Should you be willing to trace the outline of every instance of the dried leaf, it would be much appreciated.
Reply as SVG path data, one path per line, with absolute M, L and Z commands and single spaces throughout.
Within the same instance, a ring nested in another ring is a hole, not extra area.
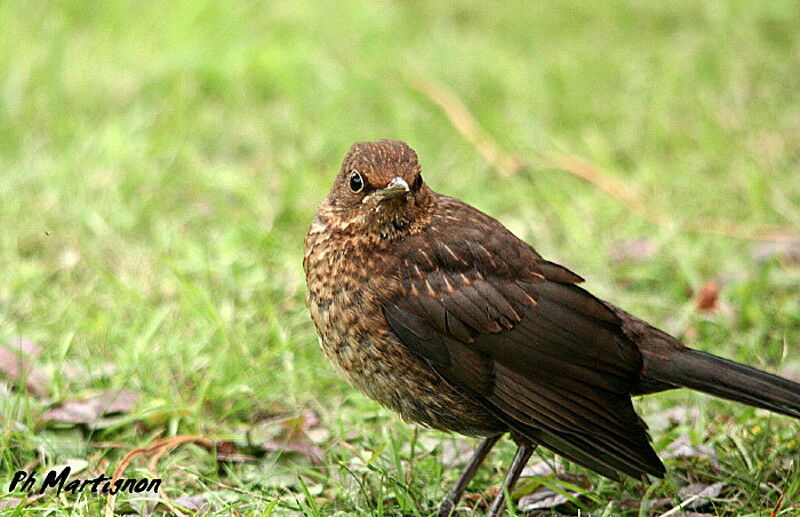
M 717 466 L 717 453 L 712 447 L 703 444 L 697 445 L 692 445 L 688 435 L 684 434 L 667 446 L 666 451 L 662 456 L 663 459 L 688 458 L 708 458 L 712 465 Z
M 217 460 L 221 462 L 238 463 L 254 462 L 259 459 L 255 456 L 247 454 L 241 452 L 241 448 L 231 441 L 216 441 Z
M 786 378 L 795 382 L 800 382 L 800 362 L 790 362 L 786 364 L 780 375 Z
M 158 477 L 156 469 L 156 465 L 159 459 L 170 450 L 183 444 L 190 443 L 195 443 L 207 448 L 213 447 L 213 443 L 210 439 L 197 435 L 179 435 L 155 440 L 147 447 L 138 447 L 131 450 L 124 456 L 114 471 L 110 483 L 112 484 L 118 480 L 123 474 L 132 461 L 136 458 L 142 456 L 150 456 L 150 461 L 148 467 L 154 479 Z M 116 493 L 109 493 L 106 502 L 104 516 L 111 517 L 115 514 Z M 157 493 L 153 495 L 157 498 Z
M 656 431 L 662 431 L 677 425 L 686 424 L 690 425 L 696 422 L 699 415 L 699 410 L 695 407 L 676 406 L 668 410 L 653 414 L 648 415 L 646 419 L 649 429 Z
M 521 473 L 520 477 L 543 477 L 561 474 L 564 474 L 564 466 L 562 462 L 556 459 L 546 461 L 540 461 L 534 464 L 526 466 Z
M 647 510 L 653 511 L 662 510 L 671 506 L 675 501 L 671 498 L 661 498 L 653 500 L 646 500 L 642 502 L 643 507 L 646 505 Z
M 17 497 L 11 497 L 1 500 L 0 501 L 0 510 L 24 507 L 34 502 L 39 499 L 43 498 L 48 494 L 36 494 L 34 495 L 29 495 L 23 498 Z M 24 514 L 24 513 L 17 509 L 17 513 L 13 513 L 13 515 Z
M 90 366 L 83 363 L 71 362 L 67 362 L 61 365 L 60 369 L 65 378 L 72 380 L 104 379 L 112 377 L 116 373 L 117 369 L 116 365 L 112 363 L 94 364 Z
M 321 448 L 311 443 L 309 432 L 319 424 L 319 418 L 313 411 L 307 410 L 299 414 L 286 416 L 281 419 L 273 418 L 261 424 L 262 430 L 270 432 L 271 437 L 260 443 L 261 448 L 268 451 L 286 451 L 301 454 L 315 464 L 323 463 L 324 454 Z
M 659 245 L 654 241 L 647 238 L 641 238 L 618 242 L 612 246 L 610 253 L 611 260 L 619 264 L 644 262 L 654 257 L 658 251 Z
M 139 398 L 139 394 L 129 390 L 119 390 L 106 392 L 88 399 L 76 401 L 68 401 L 47 411 L 42 417 L 46 421 L 60 423 L 82 424 L 94 428 L 100 428 L 107 427 L 112 421 L 101 418 L 108 415 L 132 412 Z
M 471 441 L 459 438 L 455 438 L 450 440 L 446 440 L 441 443 L 441 456 L 440 460 L 443 466 L 448 467 L 453 467 L 466 465 L 473 455 L 476 447 Z
M 710 500 L 718 497 L 725 485 L 723 482 L 719 482 L 709 485 L 701 483 L 695 483 L 682 487 L 679 491 L 679 496 L 682 502 L 687 502 L 681 507 L 691 510 L 695 510 L 703 508 L 711 504 Z M 691 498 L 697 496 L 691 501 L 687 501 Z
M 800 264 L 800 239 L 791 239 L 782 241 L 766 242 L 758 245 L 753 248 L 751 252 L 753 258 L 761 263 L 772 259 L 777 259 L 783 263 L 795 265 Z
M 542 488 L 531 494 L 526 495 L 519 499 L 517 506 L 520 511 L 527 511 L 547 509 L 552 509 L 570 502 L 569 498 L 563 495 L 546 488 Z M 578 493 L 570 493 L 577 498 Z
M 199 495 L 185 496 L 172 498 L 168 501 L 163 498 L 157 501 L 143 501 L 139 512 L 147 515 L 159 512 L 171 512 L 173 508 L 183 511 L 193 512 L 199 515 L 204 515 L 208 513 L 211 508 L 211 504 L 205 496 Z
M 524 482 L 514 492 L 518 494 L 522 493 L 517 505 L 520 510 L 527 512 L 537 510 L 554 509 L 559 506 L 569 503 L 583 495 L 578 491 L 574 491 L 561 486 L 560 492 L 538 482 L 536 478 L 549 478 L 552 483 L 559 485 L 559 480 L 569 483 L 571 487 L 591 489 L 591 482 L 587 476 L 565 473 L 561 462 L 549 462 L 541 461 L 523 470 L 523 476 L 534 478 Z
M 311 444 L 307 442 L 297 440 L 280 442 L 271 440 L 263 443 L 262 445 L 265 450 L 272 451 L 284 451 L 297 453 L 306 457 L 314 464 L 321 464 L 324 459 L 324 453 L 320 447 Z
M 38 358 L 41 353 L 41 347 L 33 341 L 24 337 L 14 338 L 8 340 L 8 348 L 22 352 L 33 358 Z
M 24 349 L 28 346 L 23 343 L 16 342 L 13 346 L 10 342 L 9 347 L 0 346 L 0 372 L 3 372 L 12 382 L 16 383 L 25 380 L 27 390 L 32 394 L 41 398 L 47 395 L 49 388 L 49 380 L 45 374 L 28 359 L 23 356 L 28 355 Z M 27 349 L 34 351 L 32 348 Z
M 11 497 L 6 499 L 0 500 L 0 510 L 18 507 L 22 502 L 22 498 L 15 497 Z
M 695 304 L 698 311 L 703 312 L 710 312 L 715 311 L 718 307 L 718 300 L 721 287 L 719 280 L 709 280 L 699 290 L 695 297 Z

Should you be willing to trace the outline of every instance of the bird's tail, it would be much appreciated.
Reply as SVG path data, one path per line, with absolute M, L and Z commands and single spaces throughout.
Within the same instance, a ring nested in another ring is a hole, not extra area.
M 677 386 L 689 388 L 756 407 L 795 417 L 800 419 L 800 384 L 772 374 L 703 352 L 687 348 L 672 349 L 666 358 L 645 353 L 645 367 L 647 377 Z

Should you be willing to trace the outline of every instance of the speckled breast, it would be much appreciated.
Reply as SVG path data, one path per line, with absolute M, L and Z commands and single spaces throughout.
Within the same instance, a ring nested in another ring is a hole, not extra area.
M 505 427 L 482 406 L 444 381 L 429 365 L 399 342 L 389 328 L 382 310 L 383 304 L 401 291 L 402 272 L 398 270 L 403 258 L 392 255 L 392 241 L 373 243 L 367 247 L 356 237 L 329 231 L 316 219 L 306 239 L 304 265 L 307 284 L 307 303 L 320 338 L 321 347 L 330 360 L 337 365 L 349 382 L 371 398 L 400 413 L 403 418 L 429 427 L 472 435 L 492 435 L 502 431 Z

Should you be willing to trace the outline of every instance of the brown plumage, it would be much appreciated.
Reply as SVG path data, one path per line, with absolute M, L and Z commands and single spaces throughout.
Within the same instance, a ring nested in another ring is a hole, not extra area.
M 652 448 L 646 426 L 633 409 L 630 396 L 686 387 L 800 418 L 800 385 L 761 371 L 687 348 L 677 340 L 580 288 L 580 276 L 544 258 L 495 220 L 461 201 L 435 193 L 423 183 L 416 153 L 402 142 L 386 140 L 355 144 L 346 156 L 331 192 L 319 208 L 306 239 L 304 265 L 308 287 L 307 301 L 325 352 L 353 385 L 409 420 L 433 428 L 486 437 L 473 465 L 441 507 L 443 516 L 448 513 L 498 435 L 509 431 L 521 448 L 505 483 L 512 486 L 534 446 L 541 445 L 591 470 L 616 480 L 621 473 L 637 478 L 663 475 L 665 470 Z M 492 515 L 502 510 L 501 498 L 491 509 Z

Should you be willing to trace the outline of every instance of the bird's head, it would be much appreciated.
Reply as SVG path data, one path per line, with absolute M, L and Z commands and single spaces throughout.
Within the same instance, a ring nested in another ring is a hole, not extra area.
M 381 239 L 393 238 L 415 230 L 419 225 L 427 223 L 433 200 L 433 193 L 423 182 L 416 152 L 403 142 L 385 139 L 375 142 L 363 142 L 354 144 L 346 155 L 327 202 L 328 206 L 339 215 L 350 228 L 369 233 Z

